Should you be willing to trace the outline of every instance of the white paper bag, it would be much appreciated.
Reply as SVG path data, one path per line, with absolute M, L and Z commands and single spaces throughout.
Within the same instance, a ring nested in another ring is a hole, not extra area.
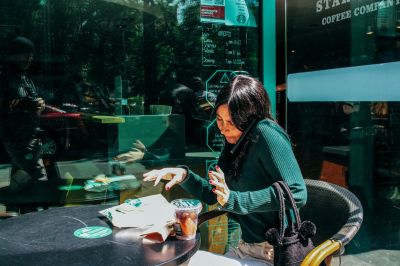
M 108 218 L 113 225 L 120 228 L 129 227 L 148 229 L 155 225 L 162 226 L 170 224 L 175 221 L 175 213 L 174 208 L 160 193 L 155 195 L 134 199 L 125 200 L 125 203 L 100 211 L 101 214 Z

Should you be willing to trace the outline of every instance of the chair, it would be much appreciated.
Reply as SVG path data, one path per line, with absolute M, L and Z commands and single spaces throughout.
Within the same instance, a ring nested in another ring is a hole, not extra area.
M 308 193 L 307 205 L 300 209 L 300 213 L 302 220 L 309 220 L 316 224 L 317 229 L 317 233 L 312 240 L 316 247 L 307 255 L 301 266 L 311 266 L 320 265 L 321 262 L 325 261 L 326 265 L 330 265 L 332 256 L 338 253 L 342 254 L 344 251 L 344 246 L 350 242 L 356 234 L 361 226 L 363 219 L 363 209 L 361 204 L 357 197 L 351 192 L 345 188 L 324 181 L 318 180 L 305 179 Z M 211 211 L 204 213 L 199 216 L 199 226 L 208 220 L 227 213 L 217 209 Z

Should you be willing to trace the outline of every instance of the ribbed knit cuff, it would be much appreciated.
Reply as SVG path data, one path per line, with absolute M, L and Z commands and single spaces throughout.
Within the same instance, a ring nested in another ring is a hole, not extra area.
M 181 184 L 187 180 L 190 174 L 190 170 L 188 166 L 186 165 L 178 165 L 175 167 L 180 168 L 181 168 L 185 169 L 187 173 L 186 172 L 186 176 L 182 182 L 180 182 Z
M 235 192 L 230 191 L 229 197 L 227 202 L 226 202 L 224 206 L 222 206 L 218 207 L 218 209 L 226 211 L 231 212 L 233 211 L 234 203 L 234 196 Z

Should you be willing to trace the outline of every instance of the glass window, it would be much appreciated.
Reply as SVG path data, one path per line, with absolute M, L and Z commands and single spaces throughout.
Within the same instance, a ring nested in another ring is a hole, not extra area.
M 231 77 L 240 73 L 247 73 L 258 78 L 260 74 L 260 9 L 258 0 L 244 1 L 240 5 L 234 1 L 167 0 L 9 0 L 0 2 L 0 57 L 2 74 L 8 74 L 10 62 L 15 66 L 15 54 L 32 54 L 26 68 L 19 71 L 16 88 L 25 91 L 20 95 L 6 94 L 8 83 L 1 84 L 2 103 L 30 96 L 30 115 L 23 116 L 24 110 L 16 121 L 9 114 L 11 106 L 3 104 L 1 126 L 8 129 L 2 136 L 2 142 L 11 142 L 21 131 L 42 142 L 43 155 L 26 151 L 27 144 L 20 147 L 19 160 L 42 158 L 48 178 L 55 184 L 40 194 L 47 198 L 36 198 L 39 192 L 32 188 L 25 200 L 38 205 L 77 203 L 102 203 L 108 200 L 121 200 L 162 192 L 163 186 L 154 187 L 150 184 L 141 184 L 142 174 L 154 168 L 184 164 L 190 165 L 200 174 L 206 174 L 206 167 L 212 166 L 221 146 L 221 137 L 215 129 L 212 116 L 213 106 L 218 90 L 228 82 Z M 93 187 L 87 180 L 123 175 L 137 177 L 136 181 L 128 184 L 129 190 L 116 189 L 108 193 L 102 188 Z M 15 155 L 17 147 L 6 148 L 1 145 L 0 186 L 5 188 L 17 168 L 10 157 Z M 0 203 L 11 210 L 25 204 L 20 198 L 1 196 Z M 37 97 L 45 101 L 45 109 L 36 117 Z M 177 187 L 171 197 L 182 196 L 184 192 Z M 19 36 L 27 37 L 16 44 L 12 41 Z M 30 87 L 35 94 L 24 94 Z M 24 173 L 18 172 L 20 178 L 25 178 Z M 30 126 L 29 130 L 24 126 L 27 122 Z
M 247 5 L 251 20 L 245 27 L 228 19 L 235 9 L 226 3 L 226 21 L 217 20 L 202 14 L 207 6 L 200 1 L 157 1 L 153 0 L 139 1 L 5 1 L 1 2 L 2 22 L 2 52 L 6 51 L 6 46 L 13 37 L 20 35 L 29 37 L 35 44 L 35 60 L 30 70 L 36 86 L 47 105 L 69 112 L 82 113 L 81 120 L 87 114 L 116 116 L 171 113 L 184 115 L 186 147 L 198 146 L 207 149 L 202 124 L 210 118 L 214 97 L 224 73 L 212 76 L 218 70 L 245 71 L 254 76 L 259 76 L 258 1 L 250 1 Z M 90 129 L 76 128 L 71 133 L 68 140 L 58 134 L 64 130 L 47 124 L 49 119 L 44 119 L 47 127 L 54 133 L 51 137 L 54 141 L 57 155 L 69 156 L 73 153 L 84 157 L 93 155 L 91 148 L 95 150 L 99 148 L 97 137 L 102 134 L 90 134 Z M 88 141 L 83 145 L 79 142 L 84 139 Z M 80 127 L 87 127 L 84 122 Z
M 286 1 L 287 7 L 287 129 L 292 138 L 304 176 L 314 179 L 321 179 L 347 187 L 358 195 L 363 204 L 365 217 L 363 227 L 347 251 L 354 254 L 380 249 L 397 250 L 400 246 L 399 238 L 390 236 L 399 230 L 394 224 L 399 222 L 398 210 L 400 179 L 400 143 L 398 138 L 400 127 L 399 119 L 400 101 L 398 86 L 400 51 L 400 5 L 395 1 L 319 1 Z M 389 260 L 394 263 L 399 259 L 390 256 Z

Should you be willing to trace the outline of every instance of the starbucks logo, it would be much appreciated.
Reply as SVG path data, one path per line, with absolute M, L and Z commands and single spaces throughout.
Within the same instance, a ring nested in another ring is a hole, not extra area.
M 236 20 L 237 20 L 238 23 L 243 24 L 246 22 L 246 16 L 242 15 L 238 15 Z

